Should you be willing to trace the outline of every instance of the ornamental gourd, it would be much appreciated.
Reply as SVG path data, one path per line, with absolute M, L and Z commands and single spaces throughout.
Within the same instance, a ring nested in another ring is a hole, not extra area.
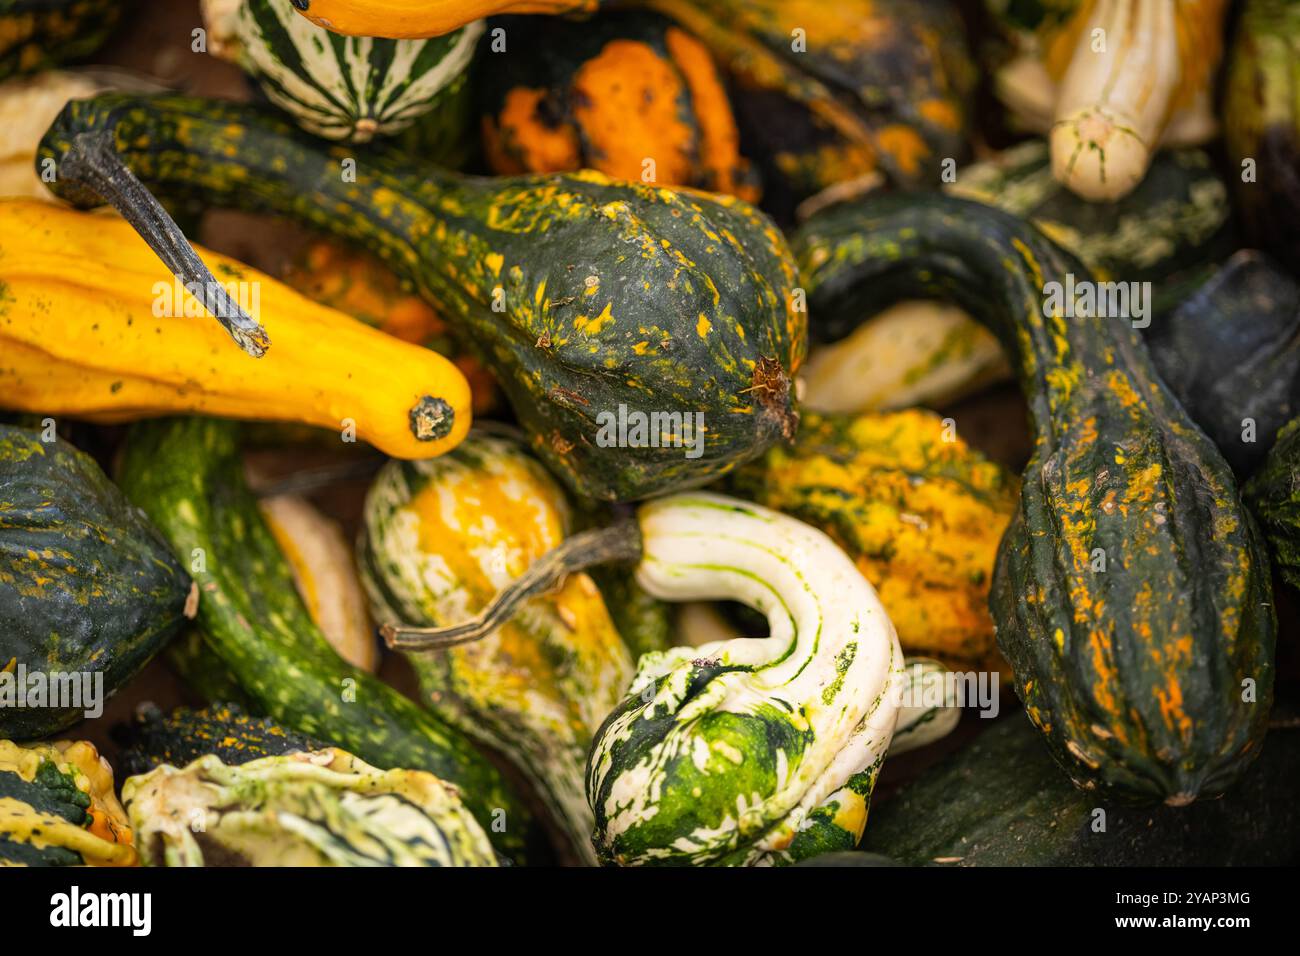
M 198 620 L 204 643 L 236 681 L 255 711 L 303 734 L 346 750 L 376 766 L 428 771 L 461 788 L 466 805 L 486 829 L 491 827 L 495 810 L 504 812 L 510 826 L 490 832 L 501 853 L 522 860 L 533 834 L 529 812 L 508 789 L 499 772 L 461 734 L 380 680 L 343 660 L 328 643 L 296 591 L 290 568 L 260 513 L 243 475 L 237 426 L 230 422 L 196 418 L 175 418 L 136 424 L 128 435 L 119 481 L 126 494 L 156 522 L 176 553 L 189 561 L 202 556 L 202 568 L 193 571 L 202 593 Z
M 373 37 L 339 37 L 297 15 L 285 0 L 204 0 L 202 7 L 209 39 L 209 52 L 236 63 L 254 78 L 266 97 L 294 118 L 303 129 L 327 139 L 361 143 L 402 132 L 425 114 L 443 108 L 471 62 L 484 23 L 475 21 L 436 39 L 396 40 Z
M 997 547 L 1015 508 L 1018 489 L 1016 479 L 961 441 L 951 423 L 928 411 L 911 411 L 850 417 L 805 414 L 793 446 L 773 448 L 761 459 L 738 470 L 730 484 L 737 493 L 822 529 L 843 548 L 880 596 L 906 652 L 933 655 L 966 666 L 998 667 L 994 630 L 987 603 Z
M 54 435 L 0 424 L 0 737 L 22 740 L 52 735 L 89 715 L 98 716 L 107 698 L 132 679 L 196 612 L 199 592 L 157 528 L 129 503 L 90 457 Z
M 874 591 L 845 554 L 823 533 L 797 520 L 739 499 L 701 491 L 658 498 L 639 507 L 634 520 L 572 536 L 504 591 L 471 622 L 437 629 L 388 628 L 385 635 L 397 646 L 427 647 L 480 638 L 509 617 L 520 600 L 551 585 L 558 576 L 601 561 L 635 560 L 637 581 L 649 594 L 667 601 L 738 600 L 767 615 L 771 634 L 763 639 L 738 638 L 644 654 L 627 694 L 600 727 L 587 762 L 587 796 L 595 818 L 594 845 L 602 861 L 624 865 L 781 865 L 833 849 L 851 849 L 862 835 L 872 788 L 897 724 L 905 677 L 896 633 Z
M 1063 3 L 988 1 L 1019 49 L 1016 58 L 999 69 L 995 91 L 1021 123 L 1050 136 L 1053 172 L 1057 180 L 1087 200 L 1106 201 L 1122 198 L 1142 180 L 1157 146 L 1205 142 L 1215 134 L 1215 124 L 1211 109 L 1211 89 L 1222 50 L 1227 0 L 1071 0 Z
M 593 822 L 584 791 L 584 762 L 594 734 L 608 712 L 618 704 L 632 676 L 633 663 L 590 576 L 572 574 L 558 591 L 530 599 L 511 620 L 479 642 L 411 656 L 427 705 L 450 724 L 509 758 L 542 795 L 581 861 L 595 863 L 590 841 Z M 537 461 L 512 440 L 476 435 L 457 454 L 434 466 L 389 464 L 380 472 L 367 494 L 363 530 L 358 549 L 374 616 L 381 621 L 427 626 L 451 624 L 482 609 L 507 584 L 562 541 L 574 519 L 562 491 Z
M 292 0 L 292 5 L 309 20 L 324 28 L 345 35 L 403 38 L 440 36 L 460 28 L 470 22 L 484 17 L 510 13 L 559 14 L 594 10 L 601 0 Z
M 796 270 L 780 231 L 762 214 L 740 200 L 615 181 L 595 172 L 485 180 L 374 156 L 343 177 L 346 149 L 331 150 L 253 107 L 174 96 L 139 98 L 110 95 L 70 103 L 43 142 L 41 157 L 57 161 L 59 193 L 78 203 L 96 204 L 103 189 L 129 210 L 149 205 L 137 190 L 116 187 L 134 173 L 167 194 L 200 196 L 210 205 L 235 205 L 280 213 L 369 246 L 448 318 L 496 374 L 539 456 L 576 492 L 603 500 L 631 499 L 708 482 L 794 430 L 790 381 L 802 361 L 806 323 L 794 300 Z M 605 447 L 597 442 L 603 419 L 622 410 L 705 416 L 702 456 L 687 460 L 679 446 Z M 171 246 L 140 216 L 134 217 L 164 251 Z
M 203 251 L 216 274 L 259 305 L 280 345 L 256 361 L 232 345 L 216 323 L 194 317 L 202 314 L 196 298 L 176 282 L 127 222 L 28 200 L 0 201 L 0 280 L 7 292 L 0 300 L 0 339 L 7 358 L 0 370 L 0 407 L 114 423 L 185 411 L 239 418 L 302 422 L 352 434 L 399 458 L 437 455 L 456 445 L 470 428 L 469 384 L 451 362 L 435 353 L 394 339 L 340 313 L 314 304 L 266 276 L 234 260 Z M 69 276 L 67 262 L 70 249 L 79 255 L 77 275 Z
M 1011 664 L 1026 711 L 1076 785 L 1135 799 L 1180 805 L 1225 791 L 1259 752 L 1271 701 L 1275 632 L 1268 563 L 1257 528 L 1241 501 L 1228 464 L 1159 378 L 1131 318 L 1064 302 L 1067 281 L 1079 291 L 1097 288 L 1090 271 L 1029 225 L 989 206 L 941 196 L 883 198 L 829 209 L 803 237 L 810 310 L 832 321 L 907 297 L 931 296 L 957 301 L 997 333 L 1013 362 L 1029 407 L 1035 449 L 1022 478 L 1020 503 L 1000 546 L 990 598 L 999 647 Z
M 497 866 L 497 861 L 485 833 L 460 801 L 457 791 L 430 773 L 400 769 L 380 770 L 335 747 L 261 758 L 234 766 L 225 765 L 215 753 L 202 756 L 181 770 L 168 764 L 124 782 L 123 799 L 137 833 L 143 862 L 152 866 L 280 866 L 284 867 L 457 866 Z
M 1300 419 L 1292 421 L 1280 430 L 1272 449 L 1258 472 L 1251 480 L 1246 490 L 1248 499 L 1259 517 L 1281 576 L 1292 588 L 1300 589 Z
M 696 39 L 667 19 L 647 12 L 606 12 L 580 24 L 556 18 L 507 18 L 493 23 L 508 35 L 528 35 L 529 41 L 511 49 L 509 71 L 485 70 L 481 85 L 484 154 L 497 174 L 563 171 L 592 167 L 615 178 L 693 187 L 757 200 L 758 188 L 748 164 L 740 155 L 738 129 L 720 75 L 707 49 Z
M 22 746 L 0 738 L 0 866 L 133 866 L 138 858 L 126 816 L 114 793 L 112 770 L 92 744 L 84 741 L 63 741 Z

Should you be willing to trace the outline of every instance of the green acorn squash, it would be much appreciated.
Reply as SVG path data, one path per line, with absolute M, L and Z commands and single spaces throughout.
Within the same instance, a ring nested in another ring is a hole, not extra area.
M 493 54 L 485 53 L 481 81 L 484 154 L 497 174 L 568 171 L 590 167 L 616 178 L 691 187 L 735 195 L 754 202 L 758 194 L 755 179 L 739 152 L 739 135 L 725 88 L 707 49 L 673 22 L 652 13 L 613 10 L 578 24 L 558 18 L 508 17 L 492 21 L 493 28 L 530 39 L 510 51 L 510 70 L 492 69 Z
M 136 830 L 143 863 L 155 866 L 497 866 L 497 861 L 486 834 L 463 805 L 456 789 L 427 772 L 398 769 L 381 771 L 337 748 L 265 757 L 231 767 L 214 754 L 206 754 L 182 769 L 165 764 L 142 776 L 130 777 L 123 786 L 123 800 Z
M 805 414 L 792 448 L 778 447 L 734 473 L 729 485 L 737 494 L 806 522 L 832 536 L 877 590 L 906 652 L 935 655 L 960 665 L 997 668 L 994 628 L 987 604 L 997 546 L 1014 510 L 1018 491 L 1015 479 L 960 440 L 938 415 L 918 409 L 903 412 L 849 417 Z
M 1247 0 L 1242 5 L 1229 54 L 1222 109 L 1226 147 L 1230 161 L 1228 175 L 1233 183 L 1245 231 L 1252 244 L 1271 252 L 1293 270 L 1300 267 L 1300 101 L 1296 93 L 1295 65 L 1300 56 L 1300 3 L 1295 0 Z
M 1011 357 L 1028 404 L 1036 447 L 1022 478 L 1021 501 L 1000 546 L 990 598 L 999 647 L 1013 667 L 1018 692 L 1057 760 L 1077 784 L 1142 800 L 1182 804 L 1225 791 L 1258 753 L 1271 702 L 1275 629 L 1267 557 L 1225 460 L 1160 380 L 1132 320 L 1116 313 L 1122 304 L 1106 298 L 1086 267 L 1023 221 L 985 205 L 943 196 L 886 197 L 828 209 L 801 236 L 810 311 L 831 328 L 904 297 L 933 297 L 956 301 L 996 332 Z
M 427 705 L 447 722 L 509 758 L 545 799 L 581 860 L 594 864 L 590 836 L 594 822 L 584 792 L 584 765 L 592 739 L 602 720 L 620 701 L 632 677 L 633 663 L 590 576 L 571 574 L 559 590 L 530 599 L 508 622 L 481 641 L 411 657 Z M 559 486 L 525 450 L 509 439 L 476 435 L 461 452 L 430 467 L 388 463 L 367 493 L 363 531 L 358 545 L 363 579 L 376 620 L 426 626 L 453 624 L 487 605 L 499 590 L 563 540 L 573 525 L 571 511 Z
M 303 129 L 327 139 L 362 143 L 404 131 L 424 115 L 442 109 L 471 62 L 484 22 L 476 21 L 440 37 L 416 40 L 396 40 L 368 37 L 340 37 L 296 14 L 291 4 L 274 0 L 203 0 L 204 20 L 210 35 L 209 52 L 237 63 L 254 78 L 268 99 L 293 117 Z
M 125 0 L 0 0 L 0 81 L 14 75 L 38 72 L 93 53 L 106 41 L 128 4 Z
M 196 612 L 199 593 L 157 529 L 117 490 L 91 458 L 55 436 L 46 443 L 39 432 L 0 425 L 0 737 L 22 740 L 48 736 L 91 714 L 139 671 Z
M 1143 182 L 1124 199 L 1104 204 L 1086 202 L 1054 179 L 1046 142 L 1032 139 L 958 171 L 956 181 L 944 187 L 950 194 L 986 203 L 1030 221 L 1104 279 L 1150 283 L 1150 335 L 1166 325 L 1167 316 L 1238 246 L 1230 220 L 1229 189 L 1204 151 L 1192 148 L 1158 152 Z M 848 412 L 946 402 L 961 397 L 1011 373 L 994 337 L 953 304 L 930 301 L 905 301 L 876 314 L 866 310 L 842 326 L 829 327 L 820 313 L 812 313 L 810 332 L 816 344 L 803 371 L 805 407 L 828 412 Z M 809 268 L 799 235 L 793 241 L 803 269 Z
M 201 197 L 208 204 L 274 210 L 371 248 L 447 317 L 496 374 L 539 455 L 573 490 L 598 499 L 622 500 L 704 483 L 757 454 L 795 427 L 790 381 L 802 360 L 806 316 L 795 302 L 796 271 L 783 238 L 772 222 L 741 200 L 608 180 L 597 172 L 484 180 L 375 157 L 350 167 L 346 149 L 331 150 L 253 107 L 173 96 L 137 97 L 109 95 L 70 103 L 47 134 L 39 156 L 57 161 L 59 193 L 73 202 L 97 204 L 95 189 L 110 189 L 127 209 L 140 209 L 140 191 L 107 186 L 129 176 L 120 161 L 161 192 Z M 687 458 L 679 444 L 645 440 L 627 448 L 605 439 L 603 420 L 626 410 L 644 414 L 699 414 L 705 419 L 700 457 Z M 84 175 L 92 168 L 116 170 L 110 177 Z
M 261 515 L 244 478 L 237 425 L 213 419 L 177 418 L 139 423 L 129 433 L 121 468 L 121 488 L 156 522 L 176 554 L 189 560 L 202 594 L 198 619 L 205 644 L 237 681 L 256 711 L 298 732 L 350 751 L 378 767 L 427 770 L 462 788 L 467 806 L 491 833 L 502 853 L 523 858 L 532 837 L 530 815 L 507 787 L 499 772 L 459 733 L 375 677 L 343 660 L 324 637 L 298 594 L 288 564 Z
M 1153 359 L 1161 375 L 1197 423 L 1206 430 L 1239 476 L 1248 477 L 1258 468 L 1270 450 L 1280 428 L 1300 412 L 1300 284 L 1263 254 L 1245 249 L 1234 256 L 1200 290 L 1181 305 L 1168 320 L 1153 325 L 1147 336 Z
M 90 743 L 66 741 L 24 746 L 0 739 L 0 867 L 15 866 L 132 866 L 136 861 L 132 831 L 114 793 L 112 770 Z
M 1261 757 L 1223 797 L 1182 808 L 1136 808 L 1110 802 L 1072 788 L 1064 781 L 1028 722 L 1014 713 L 994 723 L 970 744 L 911 782 L 874 810 L 861 848 L 911 866 L 1055 866 L 1148 867 L 1293 865 L 1300 860 L 1300 809 L 1293 797 L 1292 783 L 1300 772 L 1300 732 L 1284 729 L 1271 731 Z

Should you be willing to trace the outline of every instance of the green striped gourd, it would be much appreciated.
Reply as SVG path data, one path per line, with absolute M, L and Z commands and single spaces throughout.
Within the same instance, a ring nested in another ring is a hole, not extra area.
M 441 107 L 462 81 L 484 27 L 480 19 L 441 37 L 407 40 L 339 36 L 299 16 L 285 0 L 204 0 L 204 16 L 212 35 L 212 53 L 232 58 L 255 79 L 269 100 L 292 116 L 303 129 L 328 139 L 360 143 L 405 131 L 419 118 Z
M 571 574 L 561 589 L 526 601 L 508 623 L 476 643 L 411 655 L 428 706 L 449 723 L 508 757 L 543 795 L 582 861 L 594 863 L 590 839 L 593 821 L 585 799 L 584 765 L 592 737 L 606 715 L 618 704 L 632 676 L 632 661 L 590 576 Z M 562 490 L 537 461 L 510 439 L 474 435 L 452 455 L 418 464 L 392 461 L 380 472 L 367 495 L 360 551 L 362 576 L 376 620 L 427 626 L 450 625 L 481 610 L 501 588 L 562 541 L 573 520 Z
M 398 769 L 381 771 L 336 748 L 265 757 L 230 767 L 215 754 L 206 754 L 182 769 L 166 764 L 125 782 L 122 794 L 146 864 L 157 866 L 323 866 L 328 867 L 413 866 L 497 866 L 497 860 L 485 833 L 459 799 L 457 790 L 427 772 Z
M 831 539 L 805 524 L 756 505 L 712 493 L 674 495 L 641 506 L 638 515 L 643 551 L 636 578 L 651 595 L 670 601 L 734 599 L 767 614 L 771 631 L 767 639 L 739 638 L 643 655 L 627 697 L 609 716 L 596 738 L 588 764 L 588 796 L 596 817 L 596 848 L 604 860 L 625 865 L 666 864 L 755 865 L 785 863 L 833 849 L 851 848 L 861 836 L 870 794 L 896 725 L 903 680 L 903 657 L 894 630 L 870 584 Z

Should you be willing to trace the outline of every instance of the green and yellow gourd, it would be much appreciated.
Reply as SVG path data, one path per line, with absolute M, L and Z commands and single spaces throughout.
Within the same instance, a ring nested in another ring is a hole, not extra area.
M 510 70 L 491 70 L 492 53 L 480 79 L 484 152 L 493 171 L 499 174 L 568 171 L 591 167 L 616 178 L 693 187 L 757 200 L 758 189 L 748 164 L 740 155 L 738 129 L 720 75 L 707 49 L 698 40 L 662 16 L 638 11 L 605 12 L 585 22 L 573 22 L 558 18 L 505 18 L 493 21 L 493 28 L 528 41 L 510 48 Z
M 845 554 L 826 535 L 786 515 L 734 498 L 700 491 L 662 497 L 638 507 L 635 518 L 572 536 L 529 569 L 470 621 L 438 628 L 389 628 L 384 632 L 393 646 L 427 648 L 480 639 L 506 620 L 519 602 L 553 584 L 560 576 L 600 562 L 635 561 L 637 582 L 652 596 L 667 601 L 738 600 L 767 615 L 771 634 L 762 640 L 742 637 L 642 654 L 630 689 L 597 732 L 587 763 L 587 797 L 595 819 L 594 844 L 601 861 L 623 865 L 751 865 L 788 863 L 829 850 L 851 848 L 861 837 L 872 787 L 900 717 L 905 674 L 897 636 L 874 591 Z M 926 715 L 924 710 L 908 715 L 908 727 Z
M 278 0 L 204 0 L 202 7 L 209 37 L 209 52 L 237 63 L 254 78 L 268 99 L 293 117 L 303 129 L 327 139 L 363 143 L 404 131 L 425 114 L 441 109 L 458 95 L 484 26 L 480 20 L 440 37 L 420 40 L 396 40 L 368 37 L 340 37 L 297 15 L 289 3 Z
M 83 741 L 63 741 L 22 746 L 0 738 L 0 868 L 11 866 L 132 866 L 138 860 L 126 816 L 114 793 L 112 770 L 91 743 Z
M 607 714 L 619 703 L 632 677 L 633 663 L 590 576 L 572 574 L 558 591 L 530 599 L 507 623 L 479 642 L 411 656 L 427 705 L 448 723 L 511 759 L 543 796 L 582 862 L 595 863 L 590 840 L 593 822 L 584 792 L 584 764 L 593 736 Z M 509 439 L 476 435 L 461 452 L 433 467 L 406 468 L 393 461 L 381 471 L 367 495 L 360 552 L 363 578 L 376 620 L 426 626 L 450 625 L 481 610 L 498 591 L 562 541 L 573 522 L 561 489 L 534 458 Z
M 131 429 L 122 462 L 120 483 L 126 494 L 155 521 L 177 555 L 189 562 L 202 595 L 198 620 L 206 647 L 220 659 L 256 711 L 296 731 L 346 750 L 376 767 L 426 770 L 461 788 L 467 807 L 490 833 L 501 853 L 522 860 L 535 836 L 528 813 L 507 788 L 500 774 L 461 734 L 378 679 L 343 660 L 330 646 L 296 591 L 289 566 L 260 513 L 243 475 L 237 425 L 212 419 L 180 418 L 141 423 Z
M 1258 753 L 1271 702 L 1275 626 L 1267 560 L 1257 528 L 1241 501 L 1227 463 L 1160 380 L 1133 324 L 1127 317 L 1065 316 L 1064 283 L 1093 283 L 1089 270 L 1027 224 L 991 207 L 947 197 L 889 197 L 829 209 L 802 237 L 810 310 L 832 321 L 906 297 L 928 296 L 957 301 L 997 333 L 1012 359 L 1029 406 L 1036 447 L 1023 475 L 1020 505 L 1000 546 L 990 598 L 999 647 L 1010 662 L 1027 712 L 1075 784 L 1137 799 L 1180 805 L 1225 791 Z
M 0 81 L 18 74 L 34 73 L 93 53 L 105 42 L 128 4 L 123 0 L 0 0 Z
M 968 446 L 955 434 L 955 424 L 922 409 L 847 417 L 805 414 L 793 446 L 776 448 L 736 472 L 729 485 L 736 493 L 822 529 L 845 550 L 880 596 L 906 652 L 937 656 L 956 666 L 998 669 L 1000 661 L 994 643 L 994 626 L 987 604 L 997 547 L 1016 505 L 1018 487 L 1015 478 Z
M 428 772 L 397 769 L 382 771 L 337 748 L 264 757 L 230 767 L 215 754 L 204 755 L 182 769 L 167 764 L 124 782 L 123 799 L 137 833 L 142 860 L 152 866 L 432 866 L 497 866 L 497 861 L 485 832 L 463 805 L 456 790 Z
M 0 737 L 25 741 L 54 734 L 102 708 L 107 698 L 130 681 L 196 612 L 200 594 L 158 530 L 134 507 L 89 457 L 56 436 L 0 424 L 0 628 Z
M 79 156 L 90 154 L 111 169 L 119 159 L 147 184 L 167 194 L 201 196 L 209 205 L 235 205 L 280 213 L 370 247 L 447 317 L 496 374 L 540 457 L 573 489 L 592 498 L 620 500 L 706 483 L 794 430 L 790 380 L 803 360 L 805 316 L 794 303 L 795 265 L 774 223 L 740 200 L 613 181 L 595 172 L 489 180 L 472 179 L 377 157 L 357 164 L 355 179 L 341 174 L 348 150 L 322 146 L 257 108 L 171 96 L 140 98 L 108 95 L 71 103 L 47 135 L 39 158 L 54 159 L 60 172 L 56 188 L 66 198 L 89 205 L 100 201 L 92 188 L 75 178 Z M 679 447 L 605 448 L 598 440 L 602 414 L 617 415 L 621 409 L 704 414 L 703 457 L 687 460 Z
M 1147 303 L 1153 331 L 1238 245 L 1230 220 L 1229 190 L 1209 155 L 1200 149 L 1167 150 L 1157 154 L 1141 184 L 1121 200 L 1099 205 L 1082 199 L 1054 180 L 1046 141 L 1031 140 L 958 170 L 956 181 L 944 187 L 950 194 L 979 201 L 1029 220 L 1061 246 L 1077 255 L 1101 280 L 1151 283 Z M 813 312 L 810 332 L 815 343 L 802 374 L 804 407 L 829 412 L 852 412 L 952 401 L 1012 374 L 996 338 L 960 308 L 947 302 L 906 300 L 875 314 L 865 308 L 829 323 L 825 315 Z M 805 270 L 810 269 L 798 234 L 792 242 Z M 817 270 L 821 281 L 830 281 L 830 267 Z M 808 228 L 816 230 L 814 214 Z

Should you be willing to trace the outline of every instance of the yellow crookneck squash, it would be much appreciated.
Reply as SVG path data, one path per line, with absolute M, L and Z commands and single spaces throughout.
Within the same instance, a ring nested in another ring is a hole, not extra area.
M 1053 172 L 1059 181 L 1087 200 L 1108 201 L 1127 195 L 1142 179 L 1158 146 L 1203 143 L 1216 131 L 1210 103 L 1214 74 L 1221 58 L 1227 0 L 1075 0 L 1064 16 L 1060 4 L 1030 3 L 1008 7 L 1007 0 L 992 0 L 992 6 L 1018 40 L 1019 55 L 1000 70 L 995 83 L 998 94 L 1023 124 L 1050 135 Z
M 229 284 L 263 316 L 276 346 L 259 359 L 243 353 L 178 282 L 128 223 L 35 201 L 13 200 L 0 204 L 0 408 L 112 423 L 186 412 L 234 418 L 296 422 L 332 429 L 402 459 L 433 457 L 456 447 L 471 426 L 470 385 L 450 361 L 431 351 L 398 340 L 334 310 L 313 303 L 278 282 L 234 260 L 199 250 L 220 283 Z
M 931 412 L 915 409 L 898 412 L 841 416 L 805 413 L 793 446 L 773 448 L 765 457 L 740 469 L 731 483 L 744 496 L 806 522 L 828 534 L 853 559 L 859 571 L 875 587 L 907 653 L 932 655 L 958 667 L 1004 667 L 994 645 L 994 624 L 987 606 L 997 548 L 1019 497 L 1017 479 L 962 441 L 952 423 Z

